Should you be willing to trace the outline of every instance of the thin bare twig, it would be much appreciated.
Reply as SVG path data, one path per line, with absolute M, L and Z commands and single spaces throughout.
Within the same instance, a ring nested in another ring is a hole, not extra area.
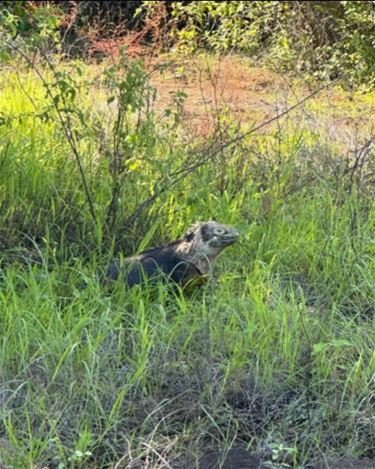
M 245 132 L 214 149 L 215 142 L 208 147 L 195 153 L 195 156 L 204 155 L 204 154 L 209 155 L 196 161 L 192 164 L 187 166 L 182 165 L 178 171 L 168 175 L 168 179 L 162 187 L 151 196 L 142 202 L 125 221 L 125 225 L 128 226 L 133 223 L 143 210 L 158 198 L 162 194 L 169 190 L 188 175 L 203 166 L 207 164 L 208 161 L 228 147 L 242 141 L 247 137 L 285 116 L 315 96 L 329 86 L 326 84 L 316 89 L 307 96 L 282 112 L 275 115 L 246 132 Z M 170 178 L 174 176 L 179 176 L 171 182 Z M 187 160 L 191 160 L 191 153 Z M 158 182 L 162 183 L 164 178 Z

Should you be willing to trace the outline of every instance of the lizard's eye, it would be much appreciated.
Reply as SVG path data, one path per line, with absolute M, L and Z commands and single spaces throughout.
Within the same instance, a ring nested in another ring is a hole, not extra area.
M 216 228 L 215 227 L 214 234 L 218 235 L 222 235 L 226 233 L 226 230 L 222 228 Z

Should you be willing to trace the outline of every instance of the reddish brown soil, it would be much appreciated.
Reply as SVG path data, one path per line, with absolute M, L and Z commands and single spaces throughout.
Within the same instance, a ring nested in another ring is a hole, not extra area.
M 273 97 L 278 93 L 281 85 L 280 77 L 269 71 L 259 68 L 250 68 L 240 63 L 239 59 L 224 56 L 220 61 L 202 58 L 182 61 L 172 64 L 171 68 L 161 75 L 156 73 L 151 78 L 158 91 L 157 106 L 163 109 L 169 107 L 174 92 L 183 91 L 187 96 L 184 107 L 184 121 L 199 133 L 206 134 L 216 123 L 219 115 L 227 109 L 235 120 L 243 123 L 248 122 L 256 122 L 268 119 L 274 115 Z
M 170 107 L 172 94 L 182 90 L 187 96 L 184 107 L 184 122 L 194 133 L 205 134 L 217 123 L 218 115 L 227 109 L 236 122 L 253 124 L 257 125 L 275 116 L 310 94 L 322 85 L 308 85 L 305 81 L 272 72 L 266 69 L 252 66 L 249 59 L 236 56 L 228 56 L 217 59 L 208 56 L 192 57 L 178 60 L 175 56 L 158 56 L 152 59 L 146 57 L 146 64 L 151 69 L 164 62 L 169 64 L 169 68 L 163 73 L 153 72 L 150 79 L 158 91 L 157 107 L 162 110 Z M 330 85 L 286 117 L 291 125 L 302 125 L 316 132 L 323 132 L 330 137 L 335 137 L 340 140 L 359 134 L 363 136 L 373 136 L 375 129 L 375 98 L 342 91 Z M 266 126 L 262 131 L 267 131 L 273 127 Z M 285 122 L 285 117 L 280 123 Z
M 372 138 L 375 133 L 375 94 L 362 94 L 341 90 L 335 83 L 319 84 L 308 83 L 305 78 L 276 73 L 264 68 L 254 66 L 250 58 L 233 55 L 217 57 L 202 54 L 185 56 L 178 54 L 159 54 L 156 46 L 154 50 L 144 48 L 141 44 L 139 33 L 111 40 L 92 42 L 93 57 L 97 52 L 105 57 L 104 66 L 117 60 L 119 45 L 126 45 L 129 58 L 143 58 L 147 68 L 150 72 L 151 83 L 157 88 L 156 106 L 162 113 L 167 109 L 171 109 L 173 96 L 180 91 L 186 94 L 182 114 L 184 126 L 189 135 L 206 135 L 217 127 L 218 119 L 225 113 L 227 121 L 230 117 L 233 121 L 256 126 L 276 116 L 305 98 L 315 91 L 323 87 L 321 91 L 278 121 L 263 127 L 261 132 L 267 132 L 280 126 L 289 125 L 313 131 L 341 143 L 346 143 L 350 146 L 354 141 Z

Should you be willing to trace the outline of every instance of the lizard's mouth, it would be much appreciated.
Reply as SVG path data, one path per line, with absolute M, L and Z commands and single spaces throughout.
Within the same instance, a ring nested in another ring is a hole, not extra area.
M 230 245 L 236 243 L 239 237 L 239 234 L 237 233 L 235 234 L 227 235 L 221 239 L 222 244 L 226 245 Z
M 213 247 L 225 247 L 235 243 L 238 239 L 240 234 L 236 231 L 232 231 L 231 233 L 228 233 L 221 236 L 216 239 L 214 239 L 208 244 Z

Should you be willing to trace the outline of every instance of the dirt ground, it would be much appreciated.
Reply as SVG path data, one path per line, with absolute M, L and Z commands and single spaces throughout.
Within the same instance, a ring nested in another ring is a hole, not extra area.
M 357 138 L 371 138 L 375 133 L 375 93 L 363 93 L 344 91 L 333 84 L 308 84 L 304 78 L 299 79 L 276 73 L 266 69 L 252 66 L 250 59 L 237 56 L 229 56 L 218 58 L 200 55 L 196 57 L 180 58 L 173 56 L 159 56 L 155 58 L 146 58 L 145 63 L 151 71 L 151 82 L 157 89 L 156 107 L 163 110 L 171 107 L 172 98 L 180 91 L 186 94 L 183 110 L 184 125 L 194 134 L 204 135 L 212 130 L 223 111 L 227 110 L 234 120 L 243 124 L 258 125 L 276 116 L 322 87 L 323 89 L 277 123 L 275 122 L 262 128 L 262 132 L 266 132 L 287 120 L 289 124 L 302 125 L 316 132 L 323 133 L 332 138 L 349 143 Z M 167 69 L 162 72 L 158 71 L 164 64 Z

